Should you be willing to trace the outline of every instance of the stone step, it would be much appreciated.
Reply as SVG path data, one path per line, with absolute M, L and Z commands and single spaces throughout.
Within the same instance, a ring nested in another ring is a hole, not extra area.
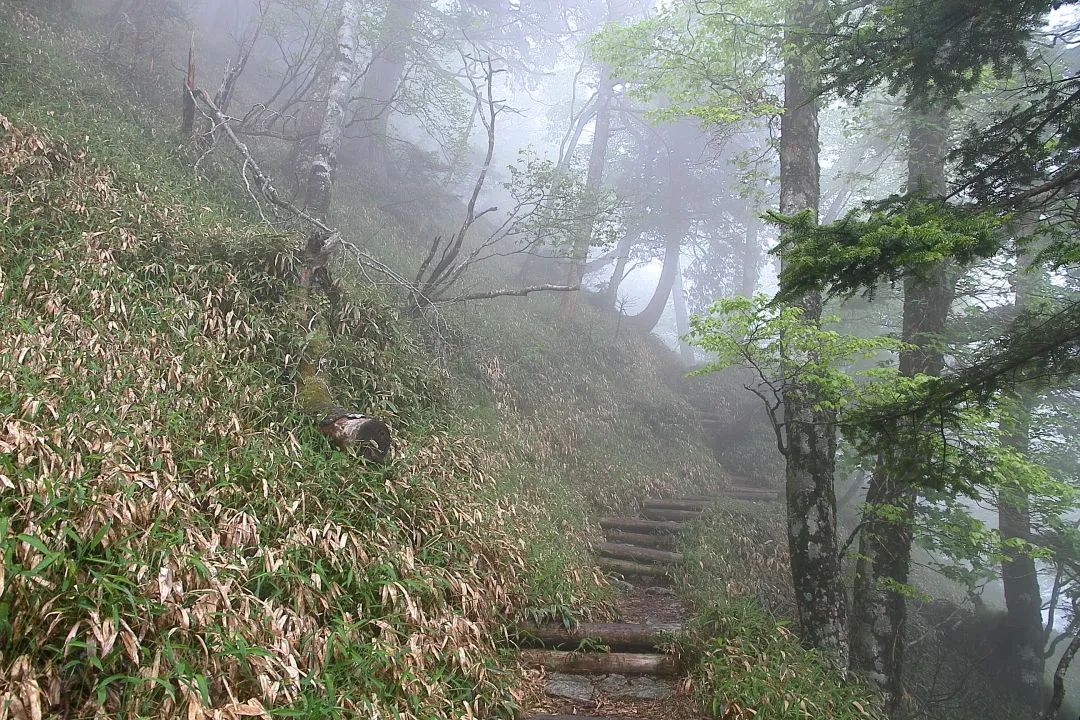
M 645 518 L 655 521 L 686 521 L 696 519 L 700 514 L 701 510 L 689 510 L 667 509 L 649 508 L 647 507 L 642 509 L 641 513 Z
M 683 557 L 681 553 L 639 547 L 634 545 L 605 542 L 595 544 L 594 549 L 603 556 L 647 563 L 656 563 L 677 564 L 683 561 Z
M 603 569 L 626 575 L 631 575 L 657 577 L 663 577 L 668 576 L 671 570 L 670 566 L 665 565 L 645 564 L 622 559 L 601 556 L 596 558 L 597 565 Z
M 527 665 L 544 667 L 552 671 L 567 673 L 670 676 L 676 675 L 679 669 L 676 657 L 672 655 L 652 653 L 634 653 L 616 652 L 610 653 L 576 652 L 553 650 L 535 650 L 531 649 L 518 651 L 518 657 L 521 662 Z
M 609 542 L 668 550 L 674 550 L 676 546 L 674 536 L 667 535 L 625 532 L 608 528 L 605 532 L 605 536 Z
M 546 623 L 542 624 L 525 624 L 514 629 L 524 642 L 531 640 L 553 649 L 576 649 L 584 641 L 589 640 L 608 647 L 622 650 L 633 649 L 653 649 L 670 639 L 671 635 L 681 632 L 684 628 L 678 624 L 600 623 L 581 623 L 570 629 L 558 623 Z
M 673 534 L 681 532 L 684 527 L 682 523 L 650 520 L 643 520 L 638 518 L 620 517 L 609 516 L 600 518 L 601 527 L 607 529 L 614 529 L 640 533 L 658 533 Z

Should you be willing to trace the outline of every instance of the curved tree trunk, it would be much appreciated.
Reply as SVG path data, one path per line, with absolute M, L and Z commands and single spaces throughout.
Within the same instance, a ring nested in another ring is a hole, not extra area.
M 660 277 L 657 286 L 645 308 L 639 313 L 628 318 L 630 326 L 643 333 L 648 333 L 656 326 L 663 314 L 679 273 L 679 259 L 682 242 L 689 225 L 684 221 L 666 235 L 664 249 L 664 259 Z

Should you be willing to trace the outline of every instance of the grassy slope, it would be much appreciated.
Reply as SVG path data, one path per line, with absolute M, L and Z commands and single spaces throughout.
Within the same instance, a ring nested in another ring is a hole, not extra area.
M 196 183 L 148 95 L 111 72 L 94 36 L 69 27 L 57 33 L 8 0 L 0 0 L 0 75 L 24 79 L 0 86 L 2 160 L 0 296 L 0 546 L 5 554 L 0 619 L 4 692 L 17 716 L 34 708 L 137 717 L 199 716 L 208 708 L 260 712 L 252 698 L 275 714 L 424 717 L 487 716 L 508 712 L 513 700 L 493 646 L 506 617 L 572 617 L 603 608 L 601 585 L 585 553 L 589 514 L 628 508 L 645 495 L 715 488 L 722 473 L 703 447 L 667 354 L 655 341 L 620 331 L 611 318 L 588 307 L 570 324 L 555 322 L 551 297 L 493 302 L 482 312 L 447 313 L 456 337 L 447 365 L 419 340 L 425 329 L 402 319 L 390 299 L 358 283 L 345 316 L 329 337 L 309 334 L 291 310 L 297 237 L 260 225 L 234 184 Z M 731 509 L 706 518 L 688 550 L 695 555 L 686 579 L 705 618 L 716 618 L 718 595 L 750 595 L 782 613 L 789 592 L 775 520 Z M 290 378 L 299 351 L 318 348 L 334 388 L 348 404 L 372 409 L 392 421 L 397 439 L 392 465 L 376 471 L 334 452 L 294 410 Z M 400 244 L 413 230 L 357 204 L 338 210 L 349 236 Z M 727 662 L 723 643 L 704 650 L 703 679 Z M 708 700 L 731 697 L 731 686 L 710 681 L 700 685 Z M 208 164 L 206 171 L 228 181 L 233 170 Z M 749 677 L 746 692 L 759 692 L 763 678 Z
M 392 465 L 376 471 L 330 449 L 305 418 L 296 416 L 289 377 L 296 355 L 313 340 L 289 310 L 297 239 L 243 219 L 226 191 L 192 184 L 149 109 L 97 68 L 74 57 L 93 49 L 92 39 L 68 27 L 60 38 L 17 5 L 2 2 L 0 75 L 26 80 L 0 88 L 0 178 L 0 414 L 0 549 L 4 554 L 0 624 L 3 703 L 15 717 L 55 712 L 133 717 L 200 717 L 207 708 L 257 713 L 257 705 L 302 716 L 443 717 L 504 714 L 513 703 L 493 645 L 505 619 L 518 614 L 573 614 L 594 603 L 595 588 L 572 515 L 559 520 L 563 543 L 539 551 L 537 524 L 551 513 L 506 500 L 508 479 L 494 480 L 492 468 L 514 466 L 495 448 L 468 433 L 446 410 L 454 398 L 453 384 L 389 303 L 360 288 L 334 338 L 318 340 L 335 387 L 350 404 L 373 408 L 393 421 L 397 442 Z

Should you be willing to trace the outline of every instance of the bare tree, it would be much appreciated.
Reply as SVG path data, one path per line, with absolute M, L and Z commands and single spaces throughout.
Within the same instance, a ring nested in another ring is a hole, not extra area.
M 495 77 L 505 70 L 496 68 L 491 56 L 462 53 L 465 79 L 474 98 L 476 114 L 484 130 L 486 141 L 485 154 L 466 207 L 463 221 L 452 235 L 435 237 L 414 278 L 414 303 L 416 307 L 425 307 L 441 302 L 459 302 L 503 296 L 519 296 L 541 291 L 569 292 L 579 289 L 579 284 L 543 284 L 524 287 L 461 293 L 454 296 L 450 291 L 474 265 L 490 258 L 524 252 L 555 242 L 581 219 L 571 212 L 573 189 L 567 185 L 557 166 L 547 172 L 526 171 L 511 187 L 513 205 L 487 233 L 470 243 L 470 237 L 481 218 L 499 211 L 495 206 L 478 209 L 479 201 L 488 178 L 495 150 L 499 117 L 509 109 L 495 97 Z

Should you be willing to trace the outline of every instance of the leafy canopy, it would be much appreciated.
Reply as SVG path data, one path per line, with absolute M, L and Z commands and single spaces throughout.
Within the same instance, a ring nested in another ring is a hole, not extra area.
M 649 113 L 654 120 L 667 121 L 691 117 L 710 127 L 728 126 L 747 119 L 778 114 L 783 103 L 766 89 L 782 37 L 777 4 L 754 0 L 723 1 L 705 0 L 700 2 L 679 2 L 668 5 L 655 16 L 639 23 L 623 26 L 610 25 L 593 37 L 591 44 L 594 57 L 612 66 L 612 76 L 627 85 L 628 96 L 647 103 L 657 98 L 663 102 Z
M 838 411 L 860 399 L 867 380 L 891 378 L 895 371 L 871 363 L 869 368 L 857 369 L 858 363 L 875 360 L 883 352 L 899 352 L 907 348 L 904 344 L 887 337 L 864 338 L 839 332 L 829 327 L 840 320 L 835 317 L 825 318 L 821 324 L 804 322 L 802 308 L 776 305 L 767 295 L 759 294 L 753 298 L 739 297 L 720 299 L 714 302 L 708 315 L 691 317 L 691 331 L 686 338 L 689 343 L 715 355 L 716 359 L 691 375 L 699 375 L 734 367 L 750 368 L 756 379 L 745 387 L 763 400 L 779 439 L 781 422 L 779 411 L 783 394 L 794 387 L 813 387 L 814 411 Z
M 1049 11 L 1067 4 L 1061 0 L 887 0 L 857 7 L 838 16 L 824 49 L 824 71 L 830 79 L 828 88 L 856 101 L 877 85 L 884 83 L 892 95 L 904 94 L 909 105 L 954 105 L 958 94 L 975 89 L 988 67 L 998 79 L 1006 78 L 1016 69 L 1029 63 L 1029 41 L 1034 30 L 1040 27 Z
M 818 225 L 809 211 L 788 217 L 771 211 L 767 216 L 784 227 L 779 245 L 772 252 L 784 257 L 784 266 L 780 275 L 781 301 L 813 290 L 848 297 L 860 292 L 871 294 L 882 279 L 892 282 L 917 273 L 928 266 L 948 260 L 965 264 L 994 254 L 1001 247 L 1001 236 L 995 232 L 1004 218 L 916 195 L 905 197 L 896 196 L 852 212 L 833 225 Z

